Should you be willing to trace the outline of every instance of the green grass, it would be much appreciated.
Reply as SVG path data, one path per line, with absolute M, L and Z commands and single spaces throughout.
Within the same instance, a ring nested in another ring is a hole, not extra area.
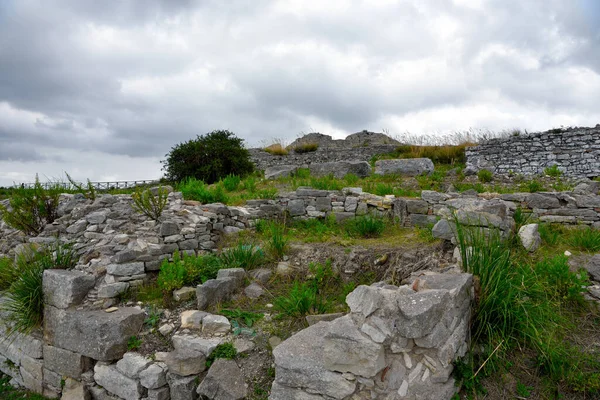
M 237 351 L 234 345 L 230 342 L 226 342 L 218 345 L 212 352 L 206 361 L 206 367 L 210 367 L 215 360 L 220 358 L 223 359 L 235 359 L 237 355 Z
M 270 253 L 274 259 L 278 260 L 282 259 L 288 248 L 289 237 L 286 234 L 286 230 L 285 225 L 274 221 L 268 223 L 266 230 L 267 235 L 266 246 Z
M 508 357 L 514 349 L 527 350 L 533 353 L 539 372 L 553 382 L 567 385 L 572 390 L 595 394 L 600 388 L 600 380 L 596 381 L 600 361 L 592 359 L 568 341 L 569 334 L 575 327 L 577 319 L 590 312 L 582 296 L 583 287 L 588 283 L 585 274 L 570 272 L 566 256 L 543 258 L 535 262 L 512 240 L 501 240 L 498 232 L 492 232 L 487 238 L 478 230 L 473 230 L 458 226 L 457 230 L 460 250 L 466 269 L 478 278 L 480 287 L 473 315 L 472 334 L 472 344 L 478 351 L 469 353 L 466 364 L 475 369 L 482 367 L 482 376 L 496 372 L 508 363 Z M 477 377 L 462 373 L 463 387 L 477 391 Z
M 242 268 L 246 270 L 251 270 L 265 263 L 265 253 L 261 248 L 253 245 L 240 242 L 236 245 L 223 251 L 220 256 L 221 263 L 224 268 Z
M 22 390 L 17 389 L 9 385 L 11 378 L 8 376 L 0 373 L 0 398 L 4 400 L 49 400 L 49 399 L 41 395 Z
M 0 291 L 8 289 L 12 283 L 17 279 L 19 275 L 19 271 L 12 259 L 7 257 L 0 257 Z
M 600 231 L 591 229 L 587 227 L 573 230 L 568 240 L 568 243 L 578 250 L 596 252 L 600 251 Z
M 348 220 L 346 224 L 346 229 L 351 236 L 366 238 L 373 238 L 380 237 L 383 233 L 386 227 L 386 222 L 385 218 L 371 215 L 364 215 L 366 216 L 361 216 Z

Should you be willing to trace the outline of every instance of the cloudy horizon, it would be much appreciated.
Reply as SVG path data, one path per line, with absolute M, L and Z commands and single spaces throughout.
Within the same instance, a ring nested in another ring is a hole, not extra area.
M 99 2 L 91 0 L 1 0 L 0 5 L 0 187 L 33 180 L 36 173 L 49 178 L 61 177 L 65 171 L 78 180 L 104 181 L 153 179 L 162 176 L 160 161 L 173 145 L 217 129 L 229 129 L 245 140 L 249 147 L 257 147 L 278 140 L 289 143 L 304 132 L 316 131 L 339 138 L 364 129 L 400 136 L 407 132 L 416 135 L 435 135 L 471 129 L 497 131 L 515 128 L 532 132 L 567 126 L 596 126 L 600 121 L 600 2 L 593 0 L 502 1 L 490 0 L 229 0 L 130 0 Z

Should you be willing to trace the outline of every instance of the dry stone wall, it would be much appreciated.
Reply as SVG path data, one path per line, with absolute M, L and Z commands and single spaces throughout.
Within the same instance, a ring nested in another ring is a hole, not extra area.
M 591 178 L 600 176 L 600 124 L 593 128 L 572 128 L 564 130 L 560 129 L 499 139 L 493 139 L 474 147 L 468 148 L 466 153 L 467 159 L 467 166 L 475 170 L 486 169 L 499 174 L 508 174 L 517 173 L 527 175 L 543 174 L 546 168 L 556 165 L 561 172 L 567 177 L 580 178 L 584 177 Z

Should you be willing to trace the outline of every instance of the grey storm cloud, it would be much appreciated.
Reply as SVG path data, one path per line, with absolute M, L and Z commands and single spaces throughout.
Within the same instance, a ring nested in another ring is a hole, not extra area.
M 600 121 L 597 101 L 600 90 L 600 7 L 596 0 L 501 1 L 487 0 L 331 0 L 326 2 L 298 0 L 134 0 L 112 1 L 78 0 L 3 0 L 0 7 L 0 185 L 31 173 L 36 168 L 46 168 L 55 173 L 74 170 L 93 179 L 103 176 L 127 179 L 153 178 L 160 174 L 160 165 L 153 165 L 175 144 L 216 129 L 230 129 L 254 146 L 276 138 L 290 142 L 300 133 L 314 129 L 338 137 L 364 129 L 428 134 L 469 128 L 496 129 L 516 127 L 531 130 L 567 125 L 594 125 Z M 149 176 L 131 176 L 132 170 Z

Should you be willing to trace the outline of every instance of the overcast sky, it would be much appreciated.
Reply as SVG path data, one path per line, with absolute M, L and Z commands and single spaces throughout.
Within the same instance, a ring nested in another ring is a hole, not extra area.
M 37 171 L 41 177 L 60 177 L 65 170 L 77 179 L 108 180 L 151 179 L 161 177 L 160 161 L 173 145 L 216 129 L 230 129 L 254 147 L 278 139 L 290 142 L 302 132 L 318 131 L 338 138 L 363 129 L 401 134 L 434 134 L 474 128 L 496 130 L 511 128 L 542 130 L 563 126 L 593 126 L 600 122 L 600 0 L 137 0 L 0 0 L 0 186 L 32 180 Z

